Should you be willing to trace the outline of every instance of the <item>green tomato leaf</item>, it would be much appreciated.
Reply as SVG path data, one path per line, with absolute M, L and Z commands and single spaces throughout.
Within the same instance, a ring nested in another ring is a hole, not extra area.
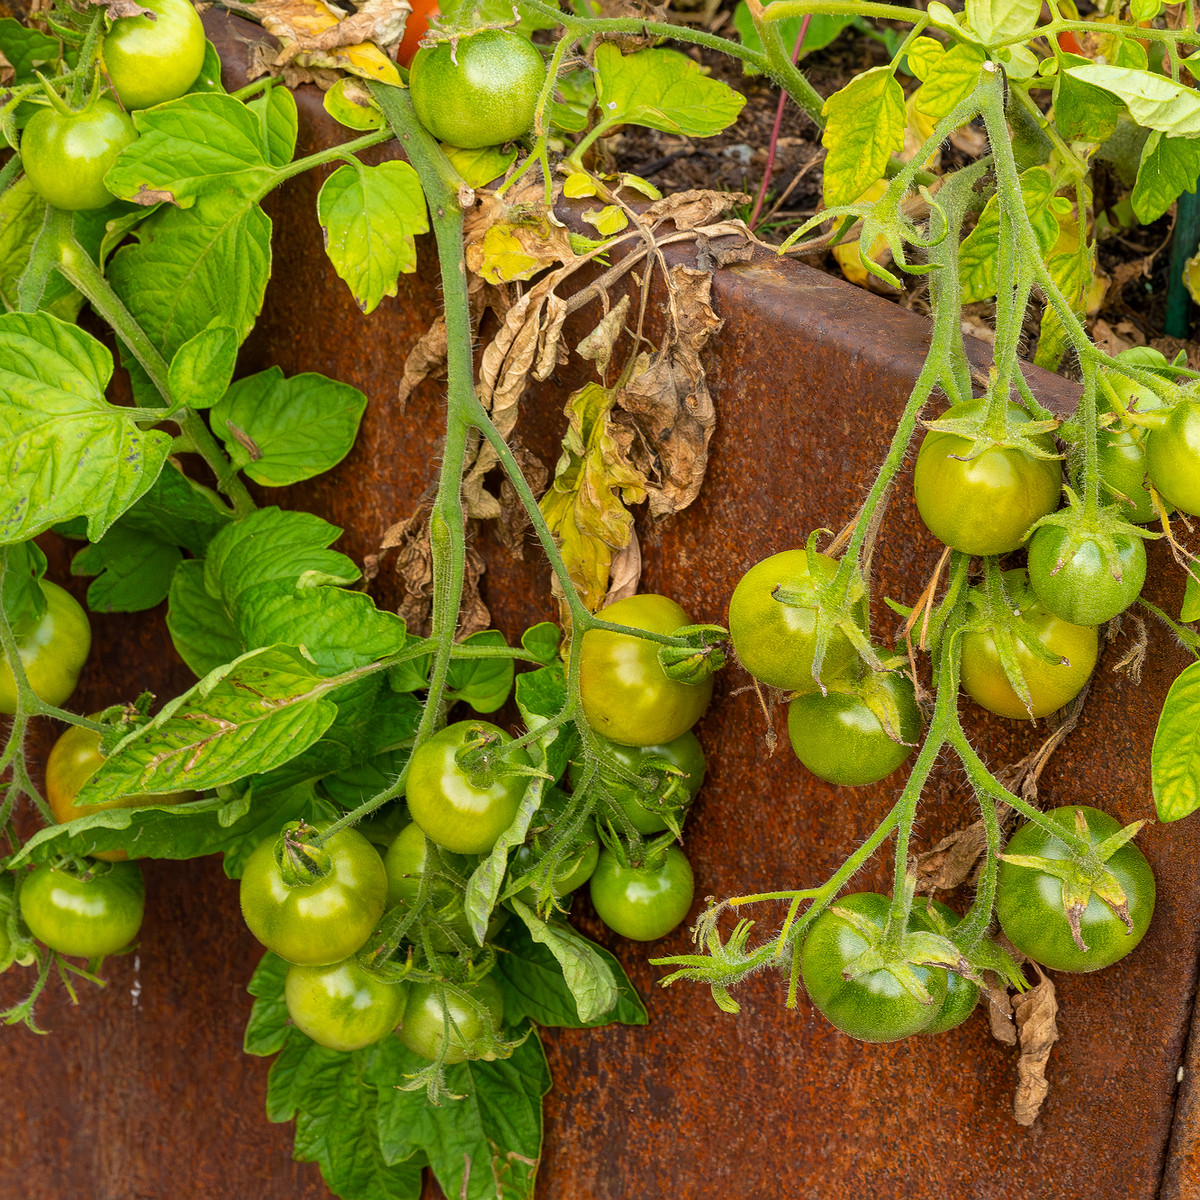
M 1172 204 L 1184 191 L 1195 192 L 1200 169 L 1200 139 L 1169 137 L 1158 131 L 1152 131 L 1144 144 L 1136 182 L 1131 197 L 1134 212 L 1140 222 L 1149 224 L 1165 214 Z
M 29 541 L 10 546 L 0 554 L 6 556 L 3 588 L 0 598 L 5 615 L 18 639 L 26 631 L 34 629 L 46 612 L 48 602 L 40 583 L 48 566 L 45 555 L 36 543 Z
M 510 658 L 460 660 L 452 662 L 448 674 L 446 695 L 448 700 L 465 702 L 481 715 L 494 712 L 504 704 L 512 690 L 514 674 L 514 660 Z M 504 636 L 495 630 L 484 630 L 471 635 L 462 643 L 469 646 L 507 646 Z
M 224 324 L 234 329 L 239 343 L 246 337 L 259 313 L 270 272 L 270 221 L 255 204 L 231 191 L 202 199 L 187 211 L 165 204 L 133 231 L 138 241 L 118 249 L 109 266 L 108 279 L 124 303 L 168 361 L 184 343 L 211 325 Z
M 152 486 L 171 448 L 171 436 L 163 431 L 142 431 L 124 408 L 108 404 L 103 393 L 112 373 L 113 359 L 108 350 L 83 330 L 43 313 L 27 314 L 11 313 L 0 316 L 0 473 L 6 480 L 11 499 L 0 519 L 0 544 L 23 541 L 77 515 L 87 517 L 89 538 L 97 541 L 116 519 Z
M 178 861 L 224 852 L 226 873 L 237 878 L 249 854 L 265 837 L 274 836 L 287 821 L 332 819 L 338 815 L 333 806 L 317 797 L 310 786 L 264 797 L 247 793 L 233 801 L 212 798 L 175 805 L 108 809 L 62 825 L 51 825 L 26 842 L 12 864 L 52 862 L 64 856 L 84 856 L 103 851 L 123 850 L 134 856 Z
M 955 45 L 930 64 L 924 83 L 915 94 L 915 107 L 928 117 L 936 121 L 947 115 L 976 88 L 986 57 L 983 49 L 971 43 L 960 43 Z
M 266 151 L 269 162 L 276 166 L 283 166 L 291 162 L 294 155 L 298 130 L 298 113 L 294 94 L 286 87 L 272 87 L 248 102 L 245 107 L 257 118 L 262 143 Z
M 212 93 L 225 94 L 225 89 L 221 82 L 222 64 L 218 53 L 212 42 L 206 39 L 204 58 L 200 73 L 189 89 L 188 93 Z
M 1000 228 L 1000 217 L 997 196 L 992 194 L 979 218 L 976 227 L 960 245 L 960 277 L 964 302 L 982 301 L 996 294 L 997 282 L 996 273 Z M 1021 174 L 1022 197 L 1043 254 L 1049 251 L 1059 237 L 1059 226 L 1049 205 L 1057 185 L 1055 179 L 1047 169 L 1037 166 Z
M 340 529 L 309 513 L 288 511 L 272 507 L 258 509 L 242 520 L 229 525 L 213 539 L 204 563 L 206 588 L 210 595 L 223 600 L 228 610 L 233 613 L 240 593 L 258 584 L 276 580 L 310 586 L 327 583 L 342 584 L 354 582 L 361 573 L 351 560 L 327 547 L 341 535 Z
M 1185 593 L 1181 608 L 1180 619 L 1184 624 L 1200 620 L 1200 586 L 1195 577 L 1189 574 L 1186 578 L 1185 585 Z
M 142 204 L 168 202 L 189 209 L 201 195 L 218 191 L 253 199 L 267 192 L 277 175 L 277 155 L 283 144 L 272 141 L 270 116 L 276 108 L 255 109 L 230 96 L 212 93 L 193 93 L 133 114 L 140 137 L 124 149 L 105 177 L 105 184 L 116 196 Z M 291 100 L 294 121 L 294 100 L 286 90 L 272 88 L 265 99 L 284 94 Z
M 941 61 L 947 49 L 938 40 L 920 35 L 910 43 L 906 55 L 908 70 L 914 77 L 923 82 L 927 80 L 935 66 Z
M 170 584 L 167 626 L 176 650 L 195 675 L 202 677 L 224 664 L 232 661 L 245 649 L 223 603 L 209 594 L 204 583 L 204 562 L 199 560 L 184 560 L 177 568 Z
M 444 151 L 451 164 L 464 181 L 473 188 L 480 188 L 503 176 L 518 156 L 518 147 L 488 147 L 469 149 L 445 146 Z
M 284 985 L 290 964 L 269 951 L 264 954 L 247 987 L 249 994 L 255 998 L 245 1032 L 243 1047 L 245 1053 L 261 1057 L 272 1055 L 280 1051 L 294 1027 L 290 1022 L 284 997 Z
M 57 62 L 62 50 L 59 40 L 27 26 L 13 17 L 0 18 L 0 52 L 14 70 L 16 83 L 32 81 L 36 67 Z
M 201 331 L 187 341 L 176 351 L 169 365 L 168 384 L 172 400 L 193 409 L 207 408 L 219 400 L 229 387 L 236 362 L 239 340 L 236 330 L 224 325 L 213 325 Z
M 331 88 L 323 93 L 323 106 L 326 112 L 343 126 L 360 131 L 369 131 L 383 128 L 386 123 L 383 113 L 371 99 L 368 91 L 361 81 L 348 76 L 341 76 Z
M 540 1026 L 583 1027 L 576 1001 L 565 979 L 562 967 L 546 945 L 534 940 L 525 922 L 509 921 L 496 939 L 504 952 L 497 956 L 496 969 L 504 990 L 506 1021 L 514 1025 L 526 1016 Z M 589 952 L 603 962 L 617 986 L 618 998 L 612 1010 L 586 1024 L 593 1027 L 615 1022 L 633 1025 L 645 1025 L 648 1019 L 645 1007 L 618 961 L 603 948 L 589 941 Z
M 529 628 L 522 634 L 521 641 L 522 649 L 534 656 L 544 665 L 549 665 L 557 659 L 561 633 L 557 625 L 552 622 L 543 622 Z
M 534 1177 L 541 1154 L 542 1099 L 552 1084 L 542 1046 L 534 1033 L 505 1060 L 473 1061 L 445 1068 L 447 1090 L 462 1099 L 430 1106 L 423 1091 L 405 1091 L 400 1085 L 427 1064 L 394 1038 L 383 1041 L 367 1076 L 378 1089 L 379 1142 L 387 1162 L 401 1163 L 426 1156 L 444 1193 L 459 1200 L 496 1200 L 500 1196 L 529 1197 L 533 1195 Z
M 276 646 L 252 651 L 212 671 L 186 693 L 169 702 L 148 724 L 126 736 L 78 793 L 78 804 L 95 804 L 132 794 L 164 794 L 183 788 L 198 790 L 223 786 L 289 761 L 318 740 L 337 715 L 336 705 L 327 694 L 339 685 L 322 677 L 315 663 L 290 646 Z
M 666 132 L 699 137 L 713 136 L 735 122 L 746 98 L 722 82 L 705 76 L 696 61 L 673 50 L 651 49 L 624 56 L 615 44 L 606 41 L 595 52 L 597 98 L 602 125 L 636 124 Z
M 267 1117 L 276 1123 L 295 1119 L 294 1159 L 318 1164 L 328 1188 L 343 1200 L 421 1200 L 425 1157 L 416 1153 L 402 1160 L 385 1155 L 383 1148 L 385 1109 L 395 1084 L 405 1082 L 399 1075 L 389 1085 L 374 1085 L 375 1063 L 399 1046 L 398 1039 L 389 1038 L 374 1046 L 349 1053 L 322 1048 L 293 1028 L 268 1074 Z M 259 984 L 265 990 L 271 981 L 264 977 Z
M 584 132 L 588 128 L 590 111 L 596 97 L 594 80 L 590 70 L 582 66 L 574 70 L 560 72 L 552 102 L 550 117 L 551 128 L 574 133 Z
M 1114 133 L 1124 107 L 1120 99 L 1103 89 L 1075 77 L 1070 68 L 1089 65 L 1091 60 L 1075 55 L 1063 54 L 1064 65 L 1055 76 L 1053 95 L 1054 107 L 1053 111 L 1055 127 L 1066 141 L 1087 141 L 1099 143 L 1106 140 Z
M 1091 84 L 1115 95 L 1124 102 L 1134 120 L 1141 126 L 1177 137 L 1200 137 L 1200 92 L 1150 71 L 1091 63 L 1087 65 L 1069 68 L 1068 75 L 1082 82 Z
M 857 76 L 845 87 L 828 98 L 822 111 L 828 122 L 821 140 L 827 151 L 823 185 L 825 205 L 832 207 L 853 203 L 873 184 L 882 177 L 891 155 L 903 149 L 907 116 L 903 89 L 886 67 L 871 69 Z
M 1041 12 L 1041 0 L 966 0 L 965 12 L 968 26 L 986 46 L 1011 39 L 1027 37 L 1035 28 Z
M 594 951 L 598 948 L 565 922 L 555 920 L 543 921 L 521 901 L 514 898 L 510 903 L 526 928 L 532 941 L 546 948 L 561 968 L 563 979 L 575 1003 L 580 1024 L 587 1026 L 600 1023 L 614 1011 L 620 998 L 617 982 L 607 961 Z
M 343 459 L 353 445 L 367 401 L 361 391 L 312 372 L 287 378 L 277 366 L 235 382 L 212 409 L 211 422 L 214 432 L 222 439 L 234 464 L 255 482 L 268 486 L 287 486 L 327 471 Z
M 89 587 L 87 597 L 89 609 L 96 612 L 135 612 L 153 608 L 167 597 L 175 571 L 183 558 L 178 547 L 117 522 L 101 539 L 77 553 L 71 564 L 72 575 L 99 576 Z
M 515 698 L 526 728 L 531 731 L 539 730 L 563 709 L 567 699 L 565 675 L 562 664 L 556 661 L 545 667 L 520 674 L 516 679 Z M 576 733 L 572 722 L 543 733 L 529 748 L 536 765 L 557 780 L 566 772 Z
M 1159 719 L 1151 755 L 1151 778 L 1158 819 L 1164 822 L 1179 820 L 1200 808 L 1200 663 L 1192 663 L 1179 675 L 1170 688 Z
M 391 161 L 375 166 L 341 166 L 324 182 L 318 197 L 318 218 L 324 231 L 326 251 L 339 277 L 347 283 L 363 313 L 371 313 L 385 296 L 396 296 L 399 273 L 412 273 L 416 267 L 415 236 L 429 230 L 424 194 L 415 170 L 406 162 Z
M 25 175 L 0 194 L 0 305 L 7 311 L 18 311 L 17 291 L 20 279 L 28 264 L 33 245 L 44 220 L 47 205 L 36 192 Z M 81 294 L 57 272 L 53 270 L 48 280 L 38 308 L 69 322 L 74 322 L 84 302 Z

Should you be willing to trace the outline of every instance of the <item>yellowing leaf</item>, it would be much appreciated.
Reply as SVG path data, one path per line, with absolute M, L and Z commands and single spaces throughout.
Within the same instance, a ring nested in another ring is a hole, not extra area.
M 879 67 L 860 74 L 826 101 L 822 112 L 828 121 L 822 139 L 827 152 L 824 170 L 824 201 L 829 208 L 849 204 L 882 177 L 890 156 L 903 148 L 906 122 L 905 99 L 902 88 L 886 68 Z
M 629 543 L 633 526 L 627 506 L 646 500 L 645 477 L 630 464 L 618 430 L 610 421 L 616 394 L 592 382 L 571 396 L 565 408 L 569 423 L 553 482 L 539 505 L 559 545 L 567 569 L 589 611 L 596 611 L 605 598 L 613 554 Z
M 597 188 L 595 182 L 587 175 L 581 172 L 576 172 L 569 175 L 564 183 L 563 194 L 568 198 L 591 197 L 597 195 Z
M 407 0 L 385 0 L 365 6 L 352 17 L 341 21 L 335 10 L 320 0 L 259 0 L 249 8 L 266 29 L 284 44 L 274 64 L 281 67 L 289 63 L 307 67 L 340 69 L 370 80 L 400 86 L 401 80 L 395 65 L 371 38 L 385 44 L 402 33 L 403 20 L 410 8 Z
M 628 226 L 628 217 L 620 207 L 615 205 L 610 205 L 600 210 L 590 210 L 584 213 L 582 219 L 596 228 L 601 235 L 610 236 L 620 232 Z
M 506 224 L 497 224 L 488 229 L 481 240 L 471 247 L 477 252 L 470 268 L 489 283 L 495 284 L 530 278 L 543 265 L 538 258 L 525 252 L 517 227 Z

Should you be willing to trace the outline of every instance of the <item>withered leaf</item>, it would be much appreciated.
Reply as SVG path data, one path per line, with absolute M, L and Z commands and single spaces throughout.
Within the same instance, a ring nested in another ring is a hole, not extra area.
M 603 603 L 604 607 L 637 594 L 642 566 L 642 559 L 639 540 L 635 528 L 626 546 L 614 555 L 610 568 L 611 579 L 609 589 Z
M 610 421 L 615 398 L 612 391 L 592 382 L 569 397 L 565 409 L 569 422 L 554 480 L 539 506 L 559 544 L 563 559 L 585 605 L 593 612 L 600 606 L 606 593 L 613 554 L 627 545 L 632 533 L 632 517 L 626 506 L 646 499 L 646 480 L 628 459 L 628 446 L 622 444 L 621 430 Z
M 523 560 L 525 533 L 531 524 L 528 514 L 511 483 L 505 478 L 501 485 L 499 498 L 500 512 L 497 530 L 502 543 L 515 558 Z M 515 458 L 534 496 L 540 498 L 544 492 L 549 478 L 549 471 L 540 458 L 517 440 L 510 445 Z
M 986 836 L 982 820 L 953 832 L 940 840 L 933 848 L 918 855 L 916 860 L 917 892 L 924 893 L 940 890 L 950 890 L 959 886 L 971 877 L 986 846 Z
M 157 13 L 135 0 L 93 0 L 93 7 L 104 7 L 113 21 L 129 17 L 146 16 L 153 20 L 157 19 Z
M 563 365 L 568 361 L 569 355 L 562 343 L 562 331 L 569 309 L 566 301 L 552 293 L 547 299 L 545 316 L 539 335 L 537 360 L 533 372 L 533 377 L 540 382 L 546 380 L 559 365 Z
M 743 193 L 732 193 L 694 189 L 666 196 L 648 206 L 641 215 L 642 223 L 653 223 L 665 219 L 671 219 L 680 231 L 709 225 L 738 205 L 748 203 L 752 197 Z
M 479 192 L 478 202 L 464 217 L 465 262 L 469 271 L 493 284 L 528 279 L 541 270 L 556 264 L 571 266 L 577 263 L 578 257 L 571 245 L 568 232 L 544 206 L 544 192 L 539 184 L 534 192 L 527 188 L 502 198 L 491 192 Z
M 1039 971 L 1039 984 L 1016 998 L 1014 1008 L 1020 1051 L 1018 1063 L 1018 1084 L 1014 1102 L 1015 1120 L 1022 1125 L 1032 1125 L 1049 1090 L 1049 1084 L 1045 1077 L 1045 1070 L 1052 1047 L 1059 1036 L 1056 1025 L 1057 1004 L 1053 981 Z
M 998 985 L 998 978 L 992 972 L 985 972 L 983 976 L 984 982 L 985 1003 L 992 1035 L 997 1041 L 1007 1045 L 1015 1045 L 1017 1041 L 1017 1033 L 1014 1025 L 1012 1004 L 1007 991 Z
M 447 352 L 447 330 L 444 316 L 440 313 L 406 357 L 402 377 L 397 389 L 397 401 L 402 411 L 416 386 L 433 374 L 446 366 Z
M 579 343 L 576 348 L 577 353 L 584 359 L 595 363 L 597 371 L 602 377 L 607 370 L 616 343 L 623 333 L 631 298 L 627 293 L 620 300 Z
M 722 325 L 709 304 L 712 274 L 677 265 L 669 273 L 670 296 L 668 330 L 663 346 L 649 361 L 647 367 L 632 377 L 617 399 L 621 407 L 633 417 L 640 434 L 657 461 L 658 481 L 648 488 L 651 512 L 656 518 L 684 509 L 696 498 L 707 467 L 708 445 L 716 424 L 716 414 L 699 355 L 705 344 Z M 649 464 L 642 468 L 649 475 Z
M 403 35 L 404 23 L 411 8 L 408 0 L 368 0 L 358 12 L 348 17 L 343 10 L 321 0 L 257 0 L 253 4 L 229 3 L 228 7 L 248 12 L 259 20 L 265 29 L 280 41 L 281 48 L 270 65 L 274 71 L 294 63 L 300 67 L 344 70 L 369 79 L 398 84 L 400 79 L 396 66 L 379 47 L 397 43 Z

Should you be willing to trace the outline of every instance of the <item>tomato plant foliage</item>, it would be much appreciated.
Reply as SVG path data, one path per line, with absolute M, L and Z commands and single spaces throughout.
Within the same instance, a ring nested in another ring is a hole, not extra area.
M 1142 5 L 1131 23 L 1069 19 L 1030 0 L 910 9 L 877 4 L 739 6 L 736 43 L 677 24 L 583 16 L 537 0 L 444 5 L 414 66 L 412 98 L 390 56 L 404 27 L 376 27 L 379 41 L 301 43 L 274 11 L 250 12 L 313 69 L 339 73 L 324 106 L 353 136 L 298 159 L 297 101 L 275 77 L 227 93 L 187 4 L 142 47 L 102 6 L 61 3 L 41 27 L 0 19 L 0 134 L 14 151 L 0 169 L 0 642 L 13 722 L 0 762 L 0 813 L 14 846 L 0 881 L 4 958 L 38 966 L 39 984 L 5 1019 L 25 1021 L 60 954 L 121 949 L 86 937 L 60 944 L 34 914 L 40 882 L 94 854 L 183 859 L 220 852 L 230 878 L 265 872 L 287 897 L 332 879 L 338 839 L 350 828 L 375 880 L 361 925 L 329 951 L 362 991 L 391 997 L 373 1043 L 342 1051 L 316 1044 L 287 1019 L 284 962 L 268 951 L 254 975 L 246 1052 L 272 1057 L 266 1113 L 295 1125 L 295 1150 L 346 1200 L 417 1198 L 428 1165 L 447 1194 L 481 1200 L 533 1195 L 549 1076 L 536 1027 L 644 1023 L 646 1011 L 616 958 L 576 930 L 557 883 L 600 858 L 592 894 L 615 930 L 643 940 L 667 935 L 691 911 L 692 870 L 674 840 L 705 770 L 701 752 L 669 753 L 706 709 L 728 634 L 692 619 L 670 596 L 633 595 L 640 559 L 632 508 L 646 501 L 653 518 L 683 512 L 701 489 L 715 416 L 699 354 L 720 323 L 708 302 L 709 271 L 659 266 L 679 316 L 649 351 L 625 298 L 608 306 L 579 348 L 597 375 L 568 399 L 562 453 L 539 503 L 512 435 L 528 378 L 547 379 L 565 357 L 566 285 L 580 267 L 664 230 L 704 248 L 745 231 L 725 217 L 735 200 L 705 191 L 664 198 L 649 180 L 606 168 L 597 141 L 631 124 L 693 139 L 732 125 L 745 99 L 662 39 L 720 49 L 782 86 L 824 131 L 824 210 L 788 239 L 787 249 L 824 221 L 843 265 L 895 284 L 897 272 L 930 274 L 931 348 L 875 481 L 836 551 L 785 545 L 749 571 L 729 602 L 733 649 L 774 701 L 796 691 L 795 722 L 832 697 L 859 697 L 884 761 L 871 770 L 824 771 L 835 782 L 875 783 L 923 740 L 888 818 L 824 885 L 795 892 L 782 929 L 753 945 L 750 921 L 720 933 L 721 904 L 700 918 L 700 953 L 664 959 L 736 1012 L 730 988 L 764 965 L 807 979 L 817 1005 L 849 1032 L 874 1040 L 954 1025 L 971 1011 L 983 973 L 1020 990 L 1019 968 L 990 936 L 1001 850 L 996 800 L 1044 830 L 1048 819 L 986 770 L 958 720 L 959 681 L 974 694 L 971 638 L 989 640 L 989 683 L 1014 718 L 1054 709 L 1084 688 L 1100 635 L 1081 626 L 1071 685 L 1043 704 L 1034 687 L 1068 653 L 1022 618 L 1034 605 L 995 558 L 1028 542 L 1089 546 L 1089 564 L 1117 574 L 1154 517 L 1186 561 L 1167 517 L 1197 475 L 1186 388 L 1194 374 L 1164 359 L 1108 357 L 1083 328 L 1098 277 L 1090 163 L 1124 125 L 1146 134 L 1129 200 L 1137 219 L 1152 221 L 1195 182 L 1200 96 L 1181 76 L 1200 35 Z M 330 264 L 368 320 L 417 266 L 417 237 L 434 232 L 445 310 L 398 371 L 401 397 L 445 367 L 445 422 L 430 500 L 388 534 L 410 576 L 403 615 L 378 608 L 365 569 L 337 546 L 342 530 L 316 514 L 275 505 L 271 489 L 309 482 L 346 460 L 373 397 L 315 372 L 235 374 L 271 281 L 273 224 L 262 202 L 297 174 L 328 167 L 315 207 Z M 903 869 L 923 785 L 943 748 L 956 753 L 980 802 L 984 835 L 977 895 L 966 915 L 915 915 L 911 878 L 862 912 L 829 905 L 887 836 Z M 878 675 L 907 665 L 871 632 L 868 579 L 879 518 L 924 419 L 915 507 L 948 546 L 945 591 L 935 578 L 911 616 L 932 656 L 933 697 L 924 734 L 912 694 L 883 696 Z M 66 537 L 93 613 L 165 611 L 166 630 L 197 681 L 178 696 L 120 695 L 92 719 L 65 710 L 89 643 L 77 613 L 70 646 L 56 647 L 50 626 L 68 623 L 35 537 Z M 543 620 L 513 642 L 485 625 L 467 524 L 495 519 L 513 540 L 518 509 L 549 559 L 561 625 Z M 1200 806 L 1194 666 L 1172 688 L 1153 749 L 1158 814 L 1176 820 Z M 63 719 L 98 740 L 98 762 L 73 795 L 84 815 L 57 825 L 24 758 L 30 720 Z M 890 56 L 823 100 L 788 54 L 827 45 L 849 22 L 872 31 Z M 1037 362 L 1077 361 L 1083 384 L 1078 411 L 1065 423 L 1042 408 L 1016 365 L 1026 308 L 1041 297 Z M 983 384 L 967 368 L 961 304 L 996 303 L 995 364 Z M 86 164 L 74 163 L 45 127 L 85 124 L 99 113 L 120 129 Z M 832 1017 L 849 979 L 880 980 L 901 1019 Z M 942 143 L 974 121 L 987 131 L 988 154 L 930 184 Z M 458 76 L 454 49 L 491 78 L 517 62 L 519 97 L 481 99 Z M 385 905 L 382 856 L 401 836 L 413 867 Z M 666 907 L 616 884 L 672 866 Z M 419 83 L 429 62 L 464 92 L 454 113 Z M 464 714 L 497 714 L 512 696 L 523 728 L 514 735 Z M 47 824 L 22 843 L 12 815 L 25 797 Z M 551 213 L 561 193 L 582 203 L 583 237 Z M 1070 583 L 1054 553 L 1034 571 L 1048 595 Z M 1193 651 L 1196 588 L 1172 628 Z M 1075 33 L 1107 39 L 1093 62 L 1073 52 Z M 476 798 L 496 794 L 482 827 L 462 832 Z M 1077 833 L 1055 828 L 1066 853 L 1091 853 Z M 1095 878 L 1116 912 L 1123 902 L 1095 863 Z M 461 811 L 443 812 L 447 780 L 461 791 Z M 407 1027 L 397 995 L 423 998 Z M 1131 601 L 1141 584 L 1134 571 L 1114 594 Z

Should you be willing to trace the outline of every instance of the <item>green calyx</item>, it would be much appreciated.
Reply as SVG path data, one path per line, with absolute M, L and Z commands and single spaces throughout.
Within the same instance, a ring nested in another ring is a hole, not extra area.
M 506 743 L 494 732 L 479 726 L 469 732 L 463 745 L 455 752 L 455 761 L 467 776 L 472 786 L 481 789 L 490 788 L 500 779 L 512 776 L 521 776 L 539 778 L 552 781 L 553 777 L 533 767 L 515 762 L 509 756 L 509 749 L 513 743 Z
M 285 826 L 275 847 L 275 856 L 284 883 L 291 887 L 311 885 L 327 875 L 333 865 L 328 851 L 306 840 L 317 832 L 302 821 L 289 823 Z
M 725 665 L 727 658 L 721 644 L 728 636 L 728 632 L 723 626 L 708 624 L 686 626 L 675 631 L 673 637 L 685 639 L 685 645 L 660 645 L 658 652 L 659 662 L 668 678 L 680 682 L 692 684 L 702 683 Z
M 1012 404 L 1006 404 L 998 410 L 985 399 L 954 407 L 961 413 L 922 423 L 929 430 L 953 435 L 971 443 L 967 453 L 953 456 L 963 461 L 972 461 L 990 450 L 1018 450 L 1035 459 L 1050 461 L 1061 459 L 1049 435 L 1059 428 L 1060 422 L 1053 420 L 1014 419 L 1017 413 L 1024 412 Z
M 1053 876 L 1061 881 L 1063 906 L 1075 945 L 1083 953 L 1089 949 L 1082 938 L 1081 919 L 1093 896 L 1106 905 L 1132 934 L 1133 930 L 1126 893 L 1114 874 L 1105 865 L 1118 850 L 1132 840 L 1147 822 L 1140 820 L 1126 826 L 1085 853 L 1066 859 L 1054 859 L 1030 855 L 999 855 L 1001 861 Z M 1076 832 L 1080 838 L 1087 839 L 1088 828 L 1083 811 L 1076 809 L 1075 814 Z

